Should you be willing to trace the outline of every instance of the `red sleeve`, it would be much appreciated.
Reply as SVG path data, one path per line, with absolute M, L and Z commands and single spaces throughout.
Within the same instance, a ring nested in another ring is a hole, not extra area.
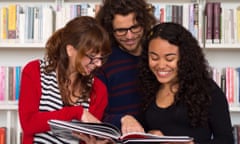
M 100 120 L 102 119 L 103 114 L 108 102 L 108 95 L 106 86 L 103 84 L 101 80 L 99 80 L 96 76 L 94 79 L 93 90 L 91 95 L 91 99 L 89 111 L 96 117 Z
M 77 106 L 65 107 L 59 110 L 50 112 L 40 112 L 39 110 L 39 106 L 41 94 L 40 74 L 40 70 L 39 61 L 35 61 L 31 62 L 25 66 L 22 73 L 20 89 L 19 106 L 19 113 L 20 121 L 23 131 L 25 135 L 32 135 L 36 133 L 45 132 L 49 130 L 50 130 L 49 126 L 47 123 L 48 120 L 52 119 L 67 120 L 78 119 L 80 120 L 82 115 L 83 109 L 81 106 Z

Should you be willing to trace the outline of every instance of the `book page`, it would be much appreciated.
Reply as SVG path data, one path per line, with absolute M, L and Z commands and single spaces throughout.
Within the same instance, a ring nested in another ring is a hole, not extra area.
M 121 134 L 119 130 L 115 127 L 109 124 L 101 123 L 87 123 L 76 121 L 67 121 L 55 120 L 52 120 L 48 121 L 49 124 L 53 133 L 59 136 L 69 136 L 71 139 L 70 135 L 71 136 L 73 131 L 77 132 L 92 135 L 101 138 L 109 139 L 118 140 Z M 64 133 L 65 134 L 60 134 L 60 133 Z
M 147 133 L 132 132 L 134 133 L 129 133 L 122 136 L 121 137 L 120 139 L 124 142 L 122 143 L 126 143 L 139 142 L 143 143 L 147 142 L 145 143 L 152 142 L 159 142 L 157 143 L 162 142 L 189 142 L 193 140 L 193 138 L 186 136 L 159 136 Z

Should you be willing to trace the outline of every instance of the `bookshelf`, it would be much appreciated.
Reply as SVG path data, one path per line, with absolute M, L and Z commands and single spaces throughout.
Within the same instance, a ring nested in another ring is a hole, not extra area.
M 208 61 L 210 65 L 211 66 L 215 68 L 221 73 L 223 69 L 223 68 L 230 67 L 235 68 L 233 69 L 240 67 L 239 60 L 240 62 L 240 49 L 239 32 L 240 26 L 238 23 L 240 22 L 239 19 L 237 21 L 237 9 L 240 5 L 240 2 L 236 0 L 205 0 L 202 4 L 204 5 L 209 2 L 211 3 L 220 2 L 221 6 L 221 24 L 220 26 L 222 35 L 224 35 L 220 37 L 220 43 L 209 43 L 205 42 L 204 45 L 204 52 Z M 231 115 L 231 119 L 233 124 L 239 124 L 240 122 L 240 109 L 239 100 L 240 94 L 239 96 L 239 91 L 236 91 L 234 87 L 234 90 L 234 102 L 229 102 Z M 231 16 L 229 11 L 233 10 L 233 20 L 227 19 L 225 18 L 230 18 Z M 239 88 L 239 80 L 238 82 L 234 82 L 233 86 Z M 205 25 L 204 26 L 205 32 L 207 28 Z M 234 79 L 238 79 L 238 77 L 234 77 Z M 232 33 L 231 31 L 232 28 Z
M 189 4 L 197 3 L 199 7 L 197 20 L 199 25 L 197 37 L 211 66 L 221 69 L 225 67 L 230 66 L 235 68 L 240 67 L 240 40 L 233 43 L 213 43 L 215 44 L 205 42 L 205 33 L 206 27 L 204 23 L 205 21 L 204 12 L 205 4 L 208 2 L 221 2 L 221 6 L 228 8 L 232 8 L 236 9 L 240 4 L 239 0 L 181 0 L 183 1 L 175 0 L 147 0 L 147 2 L 151 3 L 155 6 L 176 5 L 182 5 L 184 10 L 183 11 L 184 18 L 189 16 L 185 9 L 189 7 Z M 0 66 L 23 66 L 30 60 L 38 58 L 42 58 L 44 54 L 44 48 L 45 42 L 50 33 L 51 32 L 46 33 L 44 39 L 43 37 L 36 39 L 32 38 L 26 39 L 3 39 L 0 36 Z M 88 6 L 87 15 L 94 16 L 95 5 L 100 4 L 102 0 L 14 0 L 10 1 L 6 0 L 0 0 L 0 8 L 7 6 L 10 4 L 18 4 L 24 6 L 42 6 L 46 8 L 52 7 L 46 10 L 51 10 L 55 13 L 56 17 L 52 17 L 51 22 L 53 23 L 47 24 L 53 27 L 48 27 L 48 31 L 53 31 L 58 28 L 62 26 L 71 18 L 70 16 L 63 18 L 63 11 L 66 12 L 71 5 L 82 4 Z M 6 140 L 7 144 L 20 144 L 21 130 L 20 125 L 18 119 L 18 101 L 0 101 L 0 127 L 7 127 L 7 135 Z M 234 124 L 240 124 L 240 104 L 234 104 L 230 106 L 232 122 Z M 154 13 L 158 16 L 155 17 L 159 17 L 158 13 Z M 1 28 L 0 31 L 1 34 Z

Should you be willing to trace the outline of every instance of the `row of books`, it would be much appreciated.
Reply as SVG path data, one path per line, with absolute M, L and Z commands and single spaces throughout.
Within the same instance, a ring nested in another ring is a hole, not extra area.
M 207 2 L 205 8 L 205 23 L 206 27 L 205 31 L 206 43 L 215 43 L 219 44 L 219 43 L 223 44 L 227 44 L 240 43 L 240 4 L 235 6 L 229 6 L 225 4 L 223 4 L 219 2 Z
M 0 144 L 22 144 L 22 130 L 18 130 L 18 131 L 13 128 L 4 126 L 0 126 Z M 18 135 L 20 136 L 17 136 Z
M 38 5 L 34 6 L 30 5 L 14 4 L 10 4 L 7 6 L 0 6 L 0 36 L 1 40 L 10 39 L 18 39 L 24 41 L 29 40 L 33 40 L 39 42 L 44 41 L 56 30 L 64 26 L 66 22 L 75 17 L 84 15 L 95 16 L 95 12 L 99 5 L 94 5 L 94 9 L 92 5 L 85 3 L 81 4 L 75 4 L 62 7 L 63 6 L 56 5 L 55 7 L 50 5 Z
M 77 16 L 82 16 L 86 15 L 94 17 L 100 8 L 102 4 L 80 3 L 82 4 L 63 5 L 49 6 L 43 5 L 33 6 L 17 4 L 12 4 L 5 6 L 0 7 L 0 28 L 1 40 L 8 39 L 32 40 L 39 41 L 43 41 L 47 39 L 51 34 L 55 30 L 60 28 L 66 24 L 69 20 Z M 202 38 L 200 28 L 198 20 L 199 20 L 199 3 L 188 3 L 173 5 L 174 4 L 155 3 L 150 4 L 154 9 L 154 14 L 156 18 L 159 22 L 175 22 L 181 24 L 191 31 L 194 36 L 198 39 Z
M 201 22 L 199 22 L 200 18 L 199 7 L 200 5 L 197 3 L 192 3 L 174 4 L 155 3 L 153 3 L 154 13 L 154 14 L 156 18 L 159 23 L 164 22 L 173 22 L 178 23 L 182 25 L 186 28 L 201 42 L 202 42 L 202 35 L 201 30 L 202 32 L 201 26 Z
M 21 66 L 0 66 L 0 101 L 15 101 L 19 99 L 20 82 L 21 76 Z
M 212 76 L 213 78 L 216 82 L 221 88 L 226 95 L 228 102 L 230 106 L 240 106 L 240 84 L 239 86 L 240 80 L 240 67 L 238 68 L 231 67 L 228 67 L 224 68 L 212 68 Z
M 102 4 L 80 3 L 82 4 L 62 5 L 50 6 L 43 5 L 33 6 L 17 4 L 12 4 L 5 6 L 0 7 L 0 29 L 1 39 L 13 39 L 28 40 L 43 41 L 47 39 L 55 30 L 60 28 L 65 25 L 67 21 L 77 16 L 82 16 L 86 15 L 94 17 L 100 8 Z M 205 20 L 204 19 L 205 29 L 205 37 L 207 43 L 235 43 L 240 42 L 240 5 L 234 6 L 230 6 L 223 4 L 219 2 L 207 2 L 205 6 L 204 14 Z M 159 22 L 170 22 L 168 21 L 179 23 L 181 24 L 191 31 L 192 33 L 199 41 L 201 44 L 203 37 L 202 32 L 203 30 L 201 25 L 203 20 L 202 12 L 202 5 L 197 3 L 170 4 L 158 3 L 153 3 L 151 4 L 154 9 L 154 14 L 156 18 Z

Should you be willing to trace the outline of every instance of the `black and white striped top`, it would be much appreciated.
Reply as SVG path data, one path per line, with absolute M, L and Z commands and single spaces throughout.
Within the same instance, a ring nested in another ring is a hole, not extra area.
M 59 88 L 57 82 L 56 76 L 56 72 L 46 73 L 44 73 L 44 68 L 46 64 L 44 61 L 45 60 L 40 60 L 40 73 L 41 79 L 40 77 L 41 83 L 42 95 L 40 101 L 39 110 L 42 112 L 53 111 L 61 109 L 63 106 L 63 102 L 61 98 Z M 47 131 L 49 132 L 35 134 L 34 139 L 34 144 L 78 144 L 79 142 L 80 141 L 74 140 L 69 140 L 54 136 L 51 131 Z M 80 99 L 76 105 L 81 105 L 86 109 L 90 108 L 89 107 L 89 101 L 87 102 L 82 102 Z

